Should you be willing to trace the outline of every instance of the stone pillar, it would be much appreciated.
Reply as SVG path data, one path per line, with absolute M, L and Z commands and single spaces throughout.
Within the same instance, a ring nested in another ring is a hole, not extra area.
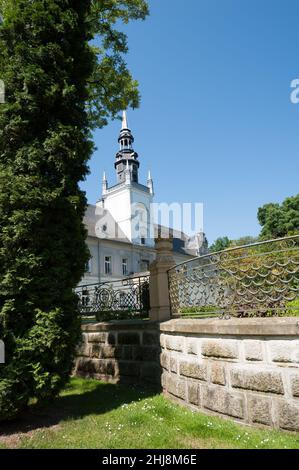
M 169 320 L 171 316 L 169 295 L 168 276 L 167 271 L 176 264 L 173 256 L 172 247 L 172 239 L 168 238 L 157 238 L 155 241 L 155 247 L 157 251 L 156 259 L 150 266 L 150 303 L 151 307 L 150 314 L 150 320 L 159 322 Z

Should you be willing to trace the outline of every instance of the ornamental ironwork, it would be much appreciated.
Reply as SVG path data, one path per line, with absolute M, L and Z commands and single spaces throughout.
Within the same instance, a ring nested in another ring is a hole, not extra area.
M 172 268 L 168 272 L 171 308 L 173 316 L 206 317 L 216 315 L 222 318 L 236 317 L 284 315 L 288 316 L 299 315 L 299 235 L 227 249 L 221 252 L 211 253 L 182 263 Z
M 147 318 L 150 310 L 149 291 L 149 276 L 141 276 L 137 277 L 133 277 L 96 284 L 91 284 L 78 287 L 75 291 L 79 298 L 79 309 L 83 317 L 94 317 L 99 321 L 135 318 Z

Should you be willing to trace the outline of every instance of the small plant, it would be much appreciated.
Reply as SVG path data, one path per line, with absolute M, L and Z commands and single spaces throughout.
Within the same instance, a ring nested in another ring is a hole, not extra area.
M 286 306 L 287 308 L 285 313 L 284 316 L 299 316 L 299 299 L 295 299 L 294 301 L 288 302 Z
M 218 316 L 221 314 L 221 309 L 220 309 L 216 306 L 208 305 L 210 306 L 196 306 L 184 307 L 180 309 L 180 313 L 185 317 L 190 317 L 195 316 L 198 318 L 207 318 L 211 317 Z

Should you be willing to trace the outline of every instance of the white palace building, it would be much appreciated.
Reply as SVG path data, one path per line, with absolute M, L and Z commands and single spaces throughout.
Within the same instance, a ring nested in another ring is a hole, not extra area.
M 80 284 L 84 285 L 112 281 L 135 275 L 142 275 L 148 272 L 150 264 L 154 261 L 156 255 L 154 239 L 158 232 L 166 229 L 154 223 L 151 207 L 154 200 L 154 188 L 153 181 L 149 172 L 146 186 L 138 182 L 139 159 L 133 148 L 134 138 L 128 126 L 126 112 L 124 112 L 120 134 L 118 139 L 119 147 L 114 164 L 116 172 L 116 185 L 109 186 L 104 172 L 102 184 L 102 194 L 96 205 L 88 205 L 84 220 L 88 233 L 87 242 L 91 257 L 87 267 L 85 275 Z M 173 252 L 176 263 L 182 262 L 204 253 L 207 249 L 207 243 L 203 233 L 199 233 L 193 236 L 174 230 L 170 230 L 173 241 Z

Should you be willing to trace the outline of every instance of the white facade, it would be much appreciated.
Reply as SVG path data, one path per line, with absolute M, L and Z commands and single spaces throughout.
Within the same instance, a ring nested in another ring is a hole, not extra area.
M 96 204 L 110 213 L 120 230 L 130 242 L 136 245 L 141 244 L 150 247 L 154 247 L 154 242 L 153 238 L 154 228 L 150 215 L 150 208 L 153 201 L 153 196 L 148 187 L 127 180 L 126 182 L 117 185 L 107 190 L 103 196 L 101 201 Z
M 110 187 L 104 173 L 102 184 L 102 195 L 96 205 L 89 205 L 85 215 L 84 221 L 88 231 L 87 243 L 91 257 L 80 285 L 118 280 L 133 275 L 143 274 L 149 271 L 150 264 L 155 260 L 156 254 L 154 246 L 154 238 L 159 228 L 151 218 L 151 205 L 154 197 L 153 182 L 149 173 L 146 187 L 138 182 L 138 170 L 139 166 L 138 155 L 131 146 L 134 141 L 132 133 L 128 127 L 126 113 L 124 113 L 122 127 L 119 138 L 120 150 L 117 154 L 115 164 L 117 180 L 117 185 Z M 191 238 L 186 235 L 172 231 L 174 242 L 174 258 L 176 263 L 182 262 L 199 254 L 198 240 L 204 240 L 204 234 Z

